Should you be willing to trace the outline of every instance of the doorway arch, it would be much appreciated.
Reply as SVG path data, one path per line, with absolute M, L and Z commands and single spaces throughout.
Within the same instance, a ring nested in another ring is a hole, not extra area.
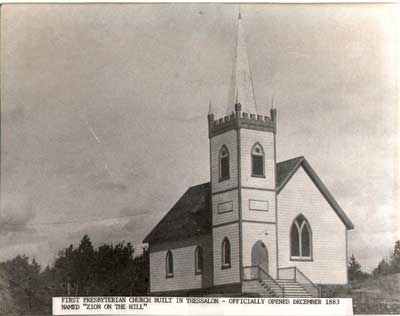
M 251 265 L 254 266 L 260 266 L 264 271 L 269 272 L 269 257 L 267 248 L 265 244 L 260 240 L 258 240 L 253 246 L 251 252 Z

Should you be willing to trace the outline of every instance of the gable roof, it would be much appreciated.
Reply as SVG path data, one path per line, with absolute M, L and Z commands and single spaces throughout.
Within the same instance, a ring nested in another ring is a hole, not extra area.
M 190 187 L 177 202 L 148 235 L 142 242 L 149 242 L 174 239 L 188 238 L 193 236 L 206 234 L 211 232 L 212 221 L 210 182 Z
M 347 229 L 354 229 L 354 225 L 334 198 L 328 189 L 323 183 L 317 174 L 312 168 L 305 158 L 301 156 L 277 164 L 277 195 L 282 190 L 299 168 L 301 165 L 305 171 L 329 204 L 343 222 Z
M 146 237 L 143 241 L 145 243 L 157 241 L 164 241 L 174 239 L 185 239 L 194 236 L 211 233 L 212 223 L 211 196 L 211 186 L 209 182 L 190 187 L 170 210 Z M 281 162 L 277 164 L 277 175 L 276 182 L 278 194 L 285 186 L 300 167 L 302 166 L 313 182 L 342 221 L 347 229 L 354 229 L 354 226 L 343 210 L 303 156 Z

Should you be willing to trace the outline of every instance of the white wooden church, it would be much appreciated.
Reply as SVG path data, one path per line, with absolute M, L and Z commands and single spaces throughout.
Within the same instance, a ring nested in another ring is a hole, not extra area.
M 250 295 L 270 297 L 319 297 L 319 284 L 347 284 L 347 230 L 355 228 L 348 217 L 304 157 L 298 157 L 282 162 L 276 162 L 277 110 L 271 109 L 269 117 L 257 113 L 241 18 L 239 14 L 234 80 L 235 99 L 227 116 L 216 119 L 211 110 L 208 116 L 211 181 L 190 187 L 143 241 L 149 244 L 150 256 L 150 295 Z

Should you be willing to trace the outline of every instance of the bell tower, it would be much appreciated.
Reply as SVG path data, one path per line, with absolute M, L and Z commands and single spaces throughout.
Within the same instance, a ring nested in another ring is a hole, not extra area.
M 276 144 L 275 139 L 277 114 L 276 109 L 271 109 L 270 116 L 266 116 L 258 114 L 245 41 L 241 14 L 239 13 L 237 24 L 237 37 L 235 62 L 233 72 L 233 91 L 232 102 L 228 106 L 227 115 L 220 118 L 215 118 L 211 105 L 208 117 L 208 127 L 210 143 L 210 168 L 211 172 L 213 256 L 214 286 L 235 285 L 239 287 L 249 271 L 246 267 L 258 265 L 276 279 L 277 271 L 277 254 L 276 203 Z

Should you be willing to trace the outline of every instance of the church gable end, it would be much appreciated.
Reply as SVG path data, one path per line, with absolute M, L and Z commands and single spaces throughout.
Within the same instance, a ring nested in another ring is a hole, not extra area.
M 329 204 L 339 217 L 348 230 L 354 229 L 354 226 L 343 210 L 328 189 L 316 173 L 312 168 L 304 157 L 297 157 L 292 159 L 278 163 L 277 166 L 277 193 L 279 194 L 299 168 L 301 166 Z
M 324 188 L 318 187 L 315 180 L 315 175 L 310 175 L 308 168 L 303 162 L 292 175 L 290 179 L 278 195 L 278 225 L 279 267 L 286 267 L 295 266 L 311 280 L 315 283 L 330 284 L 345 284 L 347 280 L 346 233 L 352 226 L 351 222 L 346 222 L 346 218 L 340 216 L 337 209 L 333 208 L 332 204 L 324 194 Z

